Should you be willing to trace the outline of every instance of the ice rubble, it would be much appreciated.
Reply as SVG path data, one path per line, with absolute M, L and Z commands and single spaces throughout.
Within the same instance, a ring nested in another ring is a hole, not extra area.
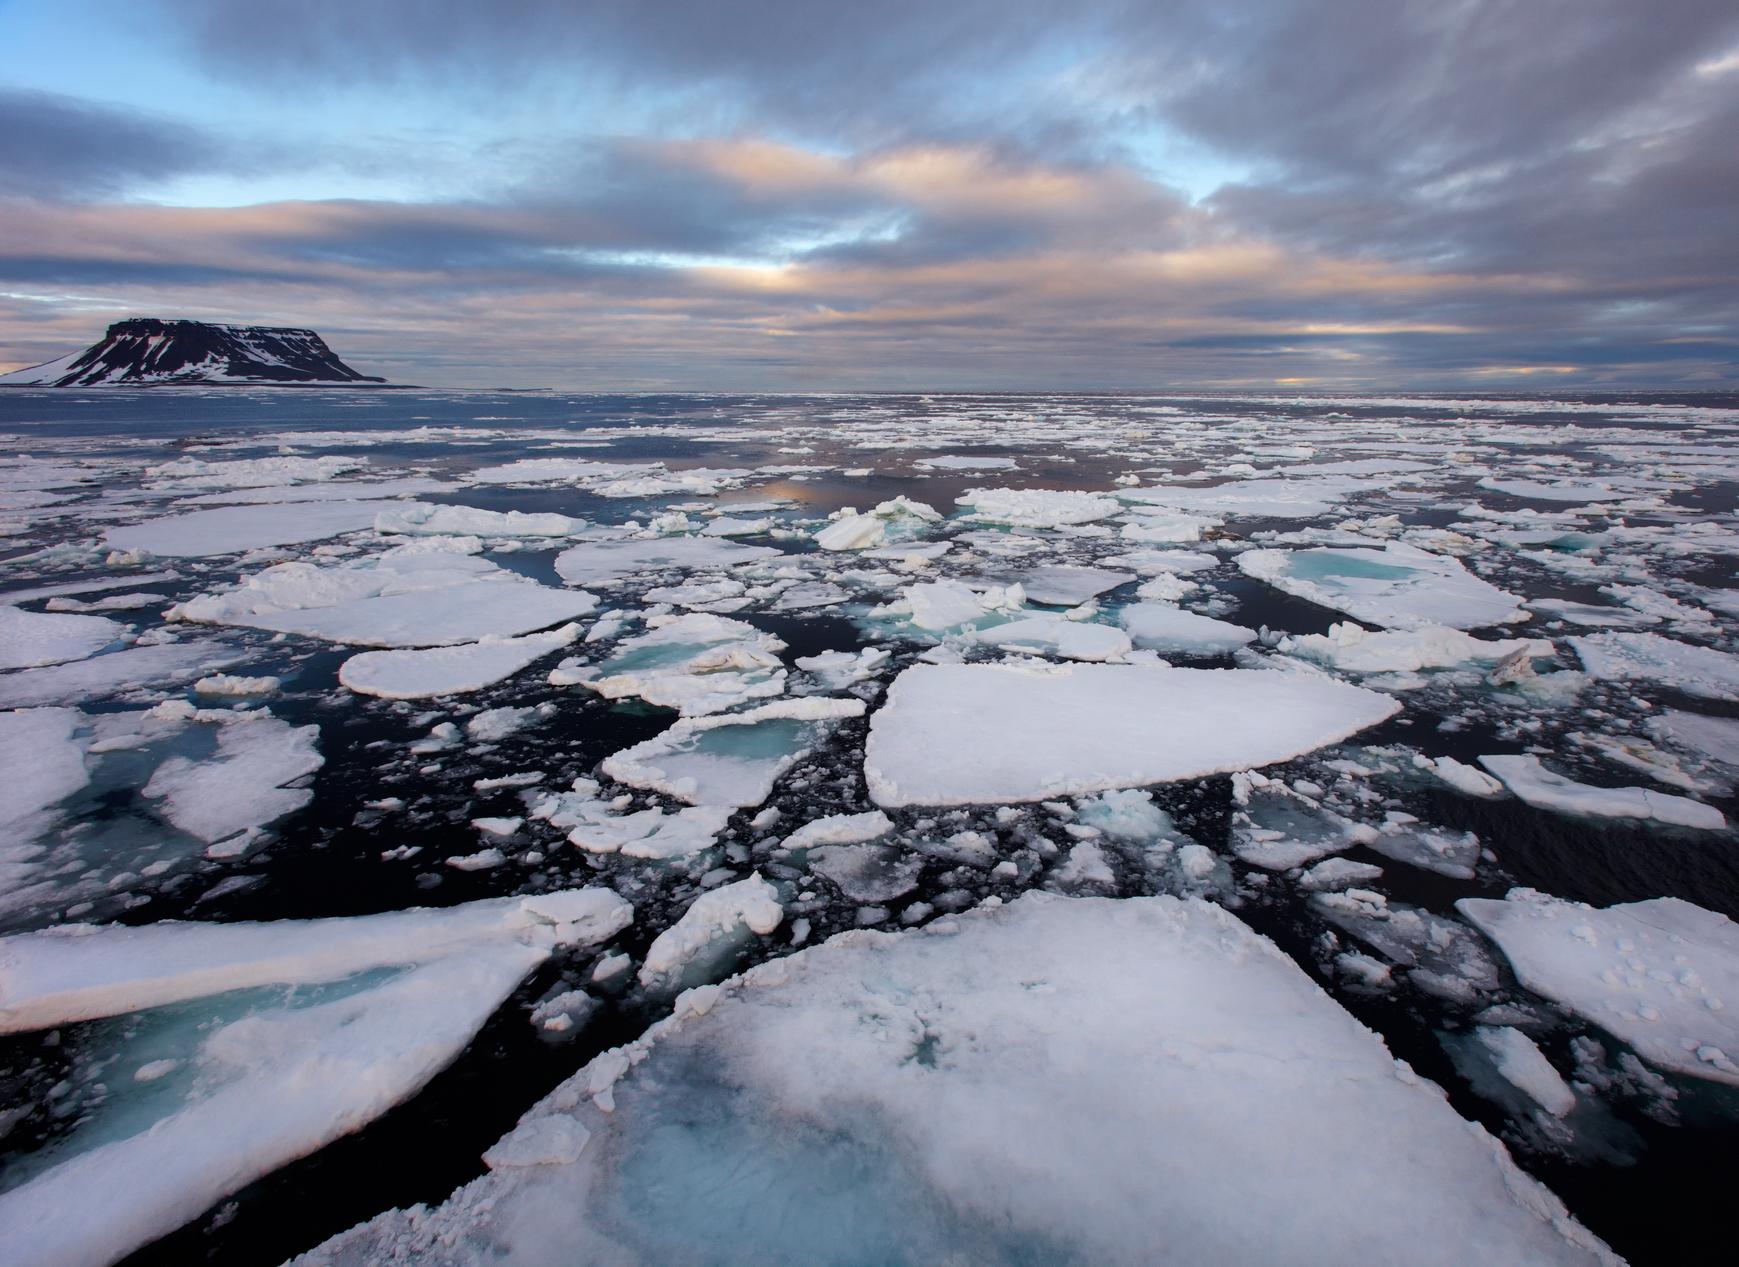
M 1464 629 L 1521 621 L 1526 615 L 1518 598 L 1471 574 L 1458 559 L 1399 543 L 1389 543 L 1380 549 L 1355 548 L 1259 549 L 1237 555 L 1240 570 L 1285 592 L 1385 628 L 1417 630 L 1434 626 Z
M 787 674 L 778 655 L 784 642 L 745 623 L 711 614 L 690 612 L 679 616 L 653 617 L 649 632 L 624 640 L 604 663 L 592 666 L 577 660 L 564 660 L 549 675 L 554 685 L 581 685 L 609 699 L 636 697 L 658 706 L 676 709 L 686 716 L 716 712 L 753 700 L 782 695 Z
M 607 587 L 637 575 L 671 570 L 692 571 L 719 571 L 743 563 L 779 557 L 780 552 L 769 547 L 753 546 L 709 536 L 671 536 L 662 538 L 588 542 L 567 549 L 555 558 L 555 571 L 568 584 Z
M 246 657 L 240 649 L 213 642 L 193 641 L 131 647 L 77 661 L 38 668 L 20 670 L 0 675 L 0 708 L 83 703 L 129 690 L 184 683 L 238 663 Z
M 648 949 L 638 975 L 642 985 L 653 990 L 675 992 L 713 974 L 749 935 L 765 936 L 777 929 L 783 920 L 783 910 L 774 886 L 758 874 L 700 893 L 676 922 L 660 934 Z
M 921 665 L 903 671 L 889 690 L 886 705 L 872 718 L 864 769 L 872 800 L 884 807 L 1035 801 L 1240 770 L 1283 761 L 1347 737 L 1392 715 L 1400 705 L 1387 695 L 1316 676 L 1259 670 L 1207 670 L 1082 664 L 1065 666 Z M 1217 719 L 1213 728 L 1200 725 L 1203 716 Z
M 765 802 L 778 778 L 806 753 L 823 734 L 829 722 L 862 715 L 867 707 L 862 700 L 805 697 L 771 702 L 740 713 L 680 719 L 662 734 L 607 757 L 601 767 L 604 774 L 628 786 L 658 791 L 694 805 L 749 807 Z
M 1739 700 L 1739 656 L 1649 633 L 1635 632 L 1609 632 L 1568 639 L 1586 670 L 1597 679 L 1651 682 L 1698 697 L 1723 700 Z
M 466 506 L 444 505 L 408 501 L 378 514 L 374 521 L 375 530 L 383 534 L 402 535 L 560 538 L 576 535 L 587 527 L 587 521 L 555 513 L 500 512 Z
M 850 551 L 870 549 L 914 540 L 944 517 L 934 508 L 901 496 L 877 505 L 872 511 L 860 514 L 848 509 L 835 515 L 826 527 L 813 534 L 817 546 L 824 551 Z
M 233 714 L 234 719 L 218 725 L 214 757 L 198 760 L 172 756 L 160 765 L 142 789 L 144 797 L 162 802 L 161 811 L 174 825 L 222 851 L 224 842 L 264 827 L 307 804 L 313 797 L 312 790 L 284 786 L 318 770 L 324 762 L 318 748 L 319 726 L 294 727 L 270 716 Z
M 894 829 L 894 822 L 882 811 L 870 811 L 865 813 L 829 815 L 806 823 L 783 839 L 782 846 L 789 850 L 801 850 L 820 845 L 838 845 L 866 843 L 889 833 Z
M 1618 1261 L 1479 1127 L 1469 1124 L 1270 944 L 1216 906 L 1171 898 L 1069 899 L 1031 893 L 1008 906 L 957 917 L 918 933 L 853 932 L 678 1000 L 676 1015 L 630 1046 L 603 1054 L 529 1113 L 507 1140 L 556 1139 L 550 1165 L 501 1167 L 436 1208 L 390 1212 L 304 1255 L 302 1267 L 409 1261 L 437 1267 L 577 1261 L 633 1263 L 768 1261 L 813 1263 L 1072 1260 L 1143 1265 L 1161 1256 L 1181 1262 L 1611 1263 Z
M 147 556 L 202 558 L 239 553 L 247 550 L 307 543 L 373 527 L 378 514 L 394 509 L 399 503 L 385 500 L 240 505 L 201 510 L 106 530 L 105 541 L 113 551 L 138 551 Z
M 1480 764 L 1502 781 L 1509 790 L 1529 805 L 1562 813 L 1593 817 L 1649 820 L 1678 826 L 1714 830 L 1725 828 L 1726 819 L 1720 810 L 1692 799 L 1638 787 L 1605 788 L 1576 782 L 1545 768 L 1536 755 L 1481 755 Z
M 40 667 L 88 658 L 129 633 L 128 625 L 99 616 L 31 612 L 13 605 L 0 606 L 0 670 Z
M 1524 987 L 1570 1009 L 1626 1043 L 1651 1064 L 1676 1073 L 1739 1086 L 1739 1015 L 1725 1000 L 1739 997 L 1739 927 L 1726 917 L 1673 897 L 1596 908 L 1519 888 L 1503 899 L 1461 899 L 1456 907 L 1498 945 Z
M 368 463 L 360 459 L 335 455 L 308 457 L 275 455 L 265 457 L 212 462 L 185 456 L 168 462 L 147 466 L 142 474 L 149 486 L 175 492 L 212 489 L 254 489 L 333 480 L 338 476 L 364 469 Z
M 1280 640 L 1277 650 L 1344 671 L 1363 673 L 1403 673 L 1456 667 L 1467 663 L 1492 664 L 1512 656 L 1547 659 L 1555 653 L 1549 639 L 1481 640 L 1454 628 L 1430 625 L 1404 630 L 1369 631 L 1349 621 L 1331 625 L 1326 635 L 1293 635 Z
M 1167 603 L 1141 602 L 1128 605 L 1119 613 L 1119 620 L 1136 646 L 1155 651 L 1207 656 L 1228 654 L 1257 639 L 1257 631 L 1239 625 L 1190 612 Z
M 390 648 L 440 646 L 527 634 L 590 613 L 597 605 L 596 597 L 584 591 L 563 590 L 541 585 L 450 546 L 452 538 L 391 549 L 369 558 L 326 566 L 297 562 L 280 564 L 250 576 L 236 589 L 194 598 L 170 610 L 172 620 L 242 626 L 314 637 L 347 644 Z
M 581 628 L 571 623 L 554 630 L 512 638 L 487 638 L 475 643 L 425 649 L 373 651 L 351 657 L 340 666 L 338 678 L 344 686 L 359 693 L 391 699 L 417 699 L 478 691 L 513 676 L 536 660 L 574 642 Z
M 623 805 L 598 798 L 599 786 L 594 780 L 579 778 L 570 791 L 544 794 L 531 803 L 530 817 L 567 831 L 570 843 L 592 854 L 622 854 L 627 857 L 662 860 L 689 856 L 714 845 L 717 834 L 724 830 L 733 810 L 727 806 L 694 806 L 668 814 L 660 807 L 625 813 Z
M 445 910 L 266 924 L 160 924 L 139 928 L 73 926 L 0 940 L 0 1033 L 40 1029 L 218 995 L 202 1015 L 197 1009 L 159 1041 L 171 1043 L 191 1073 L 161 1101 L 162 1113 L 147 1129 L 105 1128 L 101 1111 L 24 1183 L 0 1195 L 0 1225 L 7 1228 L 4 1256 L 20 1263 L 109 1263 L 183 1224 L 251 1181 L 360 1127 L 412 1095 L 459 1054 L 520 981 L 558 947 L 604 942 L 632 921 L 632 907 L 608 890 L 591 889 L 477 902 Z M 351 987 L 306 999 L 288 992 L 259 1003 L 229 992 L 270 985 L 302 987 L 354 979 Z M 400 969 L 379 982 L 365 975 Z
M 957 504 L 969 508 L 968 520 L 1014 527 L 1051 528 L 1089 523 L 1108 518 L 1120 512 L 1122 508 L 1116 499 L 1108 495 L 1076 491 L 995 488 L 969 490 L 957 499 Z

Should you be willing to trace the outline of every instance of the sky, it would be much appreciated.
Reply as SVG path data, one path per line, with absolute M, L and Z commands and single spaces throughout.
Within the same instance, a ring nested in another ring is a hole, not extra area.
M 360 371 L 432 386 L 740 390 L 977 390 L 1732 388 L 1739 383 L 1739 4 L 1732 0 L 816 0 L 124 0 L 0 0 L 0 371 L 81 349 L 127 315 L 314 327 Z

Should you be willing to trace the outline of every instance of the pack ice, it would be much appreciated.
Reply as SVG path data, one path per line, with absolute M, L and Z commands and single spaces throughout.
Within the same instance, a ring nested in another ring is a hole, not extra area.
M 1397 542 L 1378 549 L 1359 548 L 1259 549 L 1237 555 L 1240 570 L 1285 592 L 1384 628 L 1416 630 L 1436 625 L 1461 630 L 1525 620 L 1521 599 L 1471 574 L 1458 559 Z
M 604 1053 L 530 1112 L 485 1158 L 494 1169 L 437 1208 L 390 1212 L 304 1255 L 302 1267 L 414 1261 L 429 1267 L 566 1262 L 823 1264 L 948 1262 L 1239 1263 L 1587 1264 L 1618 1261 L 1479 1127 L 1468 1124 L 1277 949 L 1217 906 L 1179 898 L 1075 899 L 1034 894 L 902 935 L 858 931 L 679 998 L 675 1014 L 633 1045 Z
M 864 771 L 872 800 L 884 807 L 1028 802 L 1242 770 L 1290 759 L 1377 724 L 1398 710 L 1399 702 L 1381 693 L 1312 675 L 1260 670 L 1213 670 L 1079 664 L 1071 665 L 919 665 L 903 671 L 890 688 L 885 706 L 872 718 Z

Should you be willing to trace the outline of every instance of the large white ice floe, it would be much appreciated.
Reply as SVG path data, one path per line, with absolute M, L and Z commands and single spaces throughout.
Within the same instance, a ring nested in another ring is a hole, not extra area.
M 1468 1123 L 1271 944 L 1217 906 L 1172 898 L 1069 899 L 1031 893 L 1014 903 L 905 933 L 852 932 L 678 1001 L 676 1015 L 630 1046 L 605 1053 L 532 1110 L 508 1139 L 577 1141 L 536 1166 L 501 1166 L 437 1207 L 390 1212 L 308 1253 L 303 1267 L 415 1262 L 431 1267 L 583 1261 L 628 1264 L 763 1262 L 819 1264 L 952 1262 L 1243 1263 L 1586 1264 L 1618 1261 L 1479 1127 Z
M 606 661 L 596 665 L 564 660 L 549 676 L 554 685 L 581 685 L 609 699 L 637 698 L 690 715 L 719 712 L 753 700 L 782 695 L 787 674 L 778 655 L 784 642 L 745 623 L 703 612 L 650 620 L 651 631 L 623 641 Z
M 1074 621 L 1058 615 L 1033 615 L 978 629 L 969 634 L 974 642 L 1009 650 L 1046 653 L 1070 660 L 1097 662 L 1119 662 L 1132 648 L 1131 640 L 1122 630 L 1088 621 Z
M 172 609 L 171 617 L 185 621 L 240 626 L 304 635 L 352 645 L 383 647 L 429 647 L 511 637 L 543 629 L 592 612 L 598 600 L 587 592 L 542 586 L 485 560 L 430 543 L 395 548 L 365 559 L 326 566 L 298 562 L 277 565 L 250 576 L 236 589 L 195 598 Z
M 315 457 L 274 455 L 266 457 L 209 461 L 188 456 L 147 467 L 142 474 L 151 487 L 172 491 L 264 488 L 332 480 L 338 476 L 363 469 L 367 462 L 357 458 L 334 455 Z
M 1462 630 L 1439 626 L 1424 626 L 1412 629 L 1371 631 L 1349 621 L 1332 624 L 1326 634 L 1288 636 L 1277 645 L 1280 651 L 1344 671 L 1363 673 L 1400 673 L 1457 667 L 1466 664 L 1492 664 L 1513 656 L 1547 659 L 1555 653 L 1549 639 L 1476 639 Z
M 71 662 L 0 674 L 0 708 L 30 707 L 43 705 L 76 704 L 130 690 L 184 683 L 245 660 L 245 654 L 236 648 L 209 641 L 190 641 L 131 647 Z
M 0 606 L 0 670 L 38 667 L 85 659 L 129 633 L 128 626 L 100 616 L 33 612 L 14 606 Z
M 1142 602 L 1129 605 L 1119 613 L 1119 620 L 1136 646 L 1164 653 L 1171 652 L 1194 655 L 1216 655 L 1227 654 L 1255 640 L 1257 631 L 1232 623 L 1200 615 L 1166 603 Z
M 1739 700 L 1739 656 L 1645 632 L 1608 632 L 1569 639 L 1585 669 L 1597 679 L 1650 682 L 1698 697 L 1725 700 Z
M 1117 496 L 1123 501 L 1184 511 L 1249 518 L 1296 519 L 1326 515 L 1348 497 L 1379 486 L 1379 482 L 1339 476 L 1324 476 L 1315 478 L 1256 478 L 1206 487 L 1166 486 L 1118 490 Z
M 886 704 L 872 719 L 864 769 L 871 796 L 881 806 L 1026 802 L 1242 770 L 1290 759 L 1339 740 L 1388 718 L 1400 707 L 1393 697 L 1322 677 L 1260 670 L 1210 670 L 1080 664 L 1067 666 L 921 665 L 905 670 L 890 688 Z
M 1134 574 L 1104 568 L 1066 565 L 1044 565 L 1009 575 L 1006 581 L 1019 583 L 1028 601 L 1050 606 L 1074 607 L 1087 602 L 1100 594 L 1137 579 Z
M 318 770 L 324 762 L 318 748 L 319 726 L 294 727 L 274 717 L 236 715 L 236 719 L 217 726 L 215 756 L 198 760 L 178 756 L 167 759 L 143 787 L 143 796 L 161 802 L 161 812 L 176 826 L 213 846 L 258 829 L 305 806 L 314 796 L 307 788 L 284 786 Z
M 1118 500 L 1108 495 L 1087 492 L 1040 489 L 1005 489 L 971 489 L 957 499 L 957 504 L 969 508 L 967 518 L 974 521 L 1015 527 L 1050 528 L 1088 523 L 1111 517 L 1121 510 Z
M 609 756 L 602 764 L 602 773 L 629 786 L 658 791 L 695 805 L 750 807 L 765 802 L 778 778 L 811 748 L 833 721 L 862 715 L 867 707 L 862 700 L 806 697 L 771 702 L 740 713 L 681 719 L 660 735 Z
M 638 575 L 673 571 L 718 571 L 740 564 L 777 557 L 781 552 L 767 547 L 747 545 L 715 537 L 701 536 L 674 536 L 652 539 L 588 542 L 570 548 L 556 557 L 555 566 L 558 575 L 569 585 L 609 586 Z
M 1415 630 L 1435 626 L 1464 629 L 1521 621 L 1526 616 L 1521 599 L 1471 574 L 1458 559 L 1391 542 L 1380 549 L 1354 548 L 1266 549 L 1247 551 L 1236 558 L 1241 571 L 1282 591 L 1382 627 Z
M 704 979 L 718 975 L 718 970 L 751 935 L 765 936 L 777 929 L 783 920 L 783 911 L 775 887 L 757 873 L 698 895 L 677 922 L 660 934 L 648 949 L 639 973 L 640 984 L 654 990 L 674 991 L 702 983 Z
M 85 786 L 89 779 L 84 744 L 77 736 L 84 719 L 76 708 L 51 707 L 0 712 L 0 823 L 0 879 L 4 879 L 8 848 L 31 839 L 46 826 L 53 805 Z
M 574 642 L 581 628 L 571 623 L 554 630 L 512 638 L 487 638 L 475 643 L 425 649 L 370 651 L 351 657 L 339 667 L 339 681 L 352 691 L 392 699 L 418 699 L 477 691 L 511 677 L 536 660 Z
M 1728 1001 L 1739 998 L 1739 926 L 1723 916 L 1677 898 L 1662 898 L 1598 908 L 1519 888 L 1503 899 L 1462 899 L 1456 907 L 1499 946 L 1523 986 L 1570 1009 L 1620 1039 L 1652 1064 L 1675 1073 L 1739 1086 L 1739 1012 Z
M 552 512 L 530 513 L 515 511 L 498 512 L 475 507 L 409 502 L 379 513 L 373 523 L 376 531 L 386 534 L 419 536 L 470 535 L 489 537 L 563 538 L 575 535 L 587 528 L 587 521 Z
M 1727 824 L 1721 810 L 1696 800 L 1640 787 L 1607 788 L 1580 783 L 1547 769 L 1535 755 L 1481 755 L 1479 763 L 1524 802 L 1538 808 L 1587 817 L 1649 820 L 1678 826 L 1718 830 Z
M 111 1101 L 33 1165 L 21 1183 L 0 1195 L 6 1261 L 37 1264 L 109 1263 L 180 1226 L 246 1184 L 357 1129 L 412 1095 L 459 1054 L 524 977 L 558 947 L 603 942 L 632 921 L 632 907 L 607 890 L 573 890 L 530 897 L 497 899 L 442 910 L 266 924 L 160 924 L 139 928 L 73 926 L 0 940 L 0 1032 L 31 1030 L 156 1008 L 99 1055 L 121 1068 L 150 1069 L 148 1080 L 111 1080 Z
M 912 501 L 902 496 L 882 503 L 869 512 L 860 514 L 847 510 L 835 515 L 828 524 L 813 535 L 818 548 L 829 551 L 863 550 L 916 540 L 943 518 L 942 514 L 926 504 Z
M 241 505 L 199 510 L 107 530 L 104 537 L 110 549 L 137 552 L 151 556 L 198 558 L 232 554 L 248 550 L 307 543 L 373 527 L 378 514 L 392 510 L 398 503 L 385 500 L 367 500 Z

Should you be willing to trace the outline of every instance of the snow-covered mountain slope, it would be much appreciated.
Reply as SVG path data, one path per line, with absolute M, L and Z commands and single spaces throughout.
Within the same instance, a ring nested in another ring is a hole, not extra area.
M 379 383 L 385 380 L 362 375 L 341 361 L 315 330 L 217 325 L 193 321 L 137 318 L 111 324 L 102 341 L 84 351 L 1 376 L 0 385 L 55 387 L 184 383 Z

